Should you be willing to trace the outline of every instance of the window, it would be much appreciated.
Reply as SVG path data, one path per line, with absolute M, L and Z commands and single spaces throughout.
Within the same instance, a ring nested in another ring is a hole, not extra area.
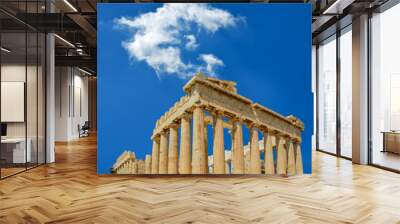
M 319 44 L 317 55 L 318 74 L 317 91 L 317 97 L 318 109 L 317 114 L 318 134 L 317 145 L 319 150 L 347 158 L 352 158 L 352 26 L 350 24 L 331 37 Z
M 318 112 L 318 149 L 321 150 L 332 153 L 336 153 L 336 83 L 336 78 L 337 74 L 336 69 L 336 36 L 333 36 L 318 46 L 318 49 Z
M 351 26 L 349 26 L 341 31 L 340 42 L 340 94 L 340 155 L 345 157 L 352 158 L 352 37 Z
M 400 55 L 400 32 L 398 24 L 400 20 L 400 3 L 381 13 L 373 15 L 371 19 L 371 64 L 372 68 L 371 73 L 371 80 L 370 117 L 371 123 L 370 130 L 372 143 L 371 154 L 371 162 L 376 165 L 396 170 L 400 170 L 400 82 L 400 65 L 399 61 Z

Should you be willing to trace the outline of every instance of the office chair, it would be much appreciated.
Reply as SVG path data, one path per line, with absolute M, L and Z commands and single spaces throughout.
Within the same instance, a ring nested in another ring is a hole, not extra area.
M 79 134 L 79 138 L 83 137 L 87 137 L 89 134 L 90 124 L 89 126 L 89 121 L 85 121 L 84 125 L 80 127 L 80 125 L 78 125 Z

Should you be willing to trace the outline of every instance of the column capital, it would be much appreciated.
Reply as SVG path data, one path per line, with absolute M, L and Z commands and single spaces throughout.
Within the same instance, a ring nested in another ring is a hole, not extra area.
M 301 142 L 301 138 L 296 136 L 288 135 L 284 135 L 285 138 L 290 141 L 294 143 L 298 143 Z
M 279 135 L 280 133 L 278 130 L 274 129 L 270 131 L 272 132 L 270 133 L 273 133 L 275 135 Z
M 275 129 L 274 128 L 263 125 L 261 125 L 260 131 L 264 132 L 262 133 L 267 133 L 271 135 L 276 135 L 280 132 Z
M 223 116 L 225 115 L 224 110 L 216 108 L 212 108 L 211 110 L 210 108 L 210 114 L 213 116 Z
M 179 127 L 179 124 L 175 122 L 172 123 L 167 126 L 169 128 L 174 128 L 175 129 Z
M 179 118 L 180 119 L 191 119 L 193 115 L 192 116 L 192 112 L 185 111 L 185 112 L 180 115 Z
M 207 106 L 201 103 L 203 102 L 199 101 L 196 101 L 193 105 L 194 108 L 201 108 L 203 109 Z
M 290 143 L 294 143 L 294 139 L 292 137 L 288 136 L 289 137 L 286 137 L 287 142 Z
M 168 128 L 164 128 L 160 133 L 160 137 L 161 135 L 165 135 L 168 134 L 169 131 Z
M 267 132 L 268 132 L 268 127 L 267 127 L 264 125 L 260 125 L 259 129 L 263 134 Z
M 249 129 L 251 129 L 256 128 L 260 130 L 261 126 L 259 123 L 251 121 L 246 121 L 248 122 L 244 122 Z
M 292 137 L 292 140 L 294 144 L 301 144 L 301 138 L 297 137 Z
M 241 116 L 236 116 L 232 117 L 230 121 L 233 123 L 237 122 L 244 123 L 245 119 Z
M 285 139 L 288 137 L 287 135 L 278 131 L 275 131 L 274 135 L 276 138 Z
M 154 135 L 153 134 L 152 140 L 155 141 L 159 141 L 160 139 L 160 134 L 158 133 Z
M 290 140 L 292 140 L 291 136 L 287 134 L 283 134 L 283 138 L 286 140 L 292 141 Z

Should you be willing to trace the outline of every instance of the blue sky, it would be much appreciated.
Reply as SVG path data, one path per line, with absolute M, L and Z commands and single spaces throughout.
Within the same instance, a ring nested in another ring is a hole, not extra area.
M 238 93 L 275 111 L 285 115 L 293 114 L 302 120 L 306 127 L 303 133 L 303 161 L 306 174 L 311 172 L 311 139 L 313 123 L 313 102 L 311 89 L 311 7 L 307 4 L 210 4 L 199 7 L 171 9 L 162 4 L 98 4 L 98 13 L 98 174 L 108 173 L 116 158 L 125 150 L 133 150 L 140 159 L 146 154 L 151 154 L 152 143 L 150 138 L 157 119 L 171 107 L 184 94 L 182 87 L 197 70 L 219 78 L 237 82 Z M 248 130 L 244 128 L 244 143 L 248 143 L 249 137 Z M 174 24 L 172 19 L 165 25 L 165 18 L 177 18 L 178 23 Z M 226 134 L 225 147 L 230 149 L 230 140 Z M 185 10 L 192 10 L 196 13 L 186 13 Z M 203 12 L 210 13 L 202 17 Z M 143 16 L 150 12 L 154 13 Z

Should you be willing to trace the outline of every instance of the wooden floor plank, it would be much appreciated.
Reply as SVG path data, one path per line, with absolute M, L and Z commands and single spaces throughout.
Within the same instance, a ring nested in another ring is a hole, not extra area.
M 313 152 L 313 175 L 287 178 L 274 176 L 252 177 L 243 176 L 239 177 L 160 177 L 156 178 L 123 176 L 97 176 L 96 171 L 96 137 L 90 137 L 65 144 L 56 144 L 56 163 L 40 167 L 0 181 L 0 223 L 400 223 L 400 175 L 368 166 L 355 165 L 348 161 L 318 152 Z

